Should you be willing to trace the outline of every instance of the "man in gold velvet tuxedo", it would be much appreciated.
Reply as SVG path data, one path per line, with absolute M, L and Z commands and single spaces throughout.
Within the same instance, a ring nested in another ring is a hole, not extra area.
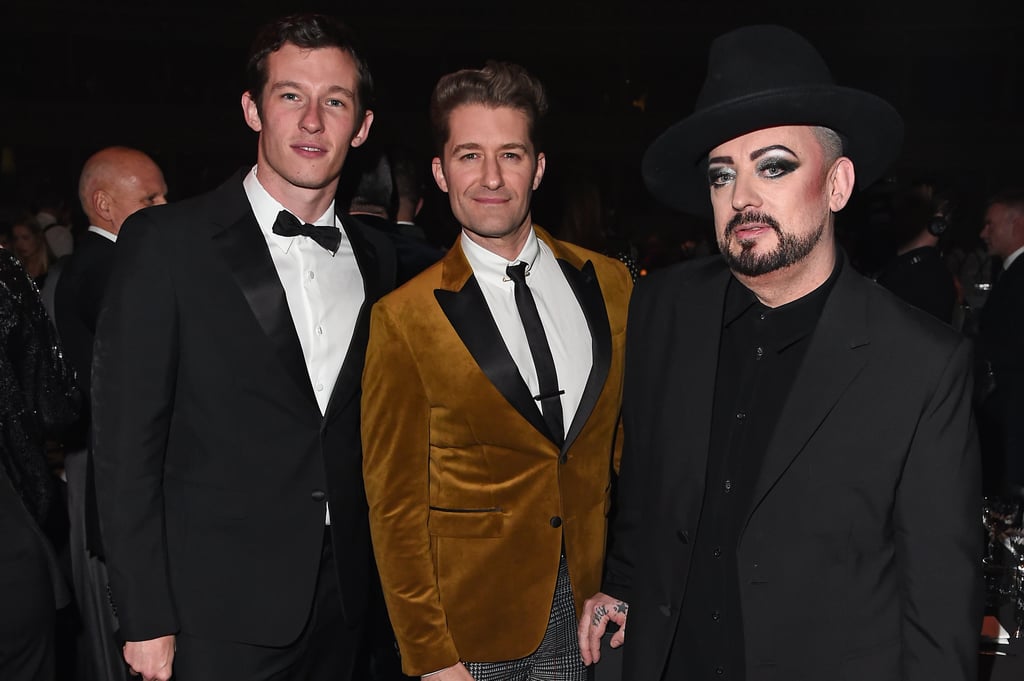
M 373 307 L 363 391 L 364 471 L 375 554 L 405 673 L 439 681 L 451 679 L 585 679 L 573 621 L 584 597 L 600 584 L 611 471 L 616 467 L 625 319 L 632 281 L 622 263 L 553 238 L 531 222 L 530 200 L 545 171 L 545 156 L 537 151 L 536 124 L 546 108 L 542 85 L 517 65 L 491 63 L 481 70 L 463 70 L 443 77 L 434 90 L 430 115 L 439 155 L 433 161 L 433 174 L 463 228 L 460 237 L 443 259 Z

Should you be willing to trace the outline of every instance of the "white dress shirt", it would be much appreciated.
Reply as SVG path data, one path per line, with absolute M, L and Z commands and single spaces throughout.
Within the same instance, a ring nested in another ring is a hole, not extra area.
M 117 235 L 98 226 L 94 225 L 90 225 L 87 230 L 88 231 L 99 235 L 111 241 L 116 243 Z
M 266 242 L 279 278 L 284 289 L 289 309 L 300 344 L 315 397 L 321 412 L 325 413 L 335 384 L 350 345 L 358 315 L 365 298 L 363 281 L 350 240 L 343 229 L 340 247 L 333 254 L 307 236 L 286 237 L 274 234 L 272 229 L 278 213 L 285 208 L 266 191 L 258 181 L 255 165 L 242 183 Z M 332 202 L 326 211 L 314 224 L 341 227 Z
M 593 364 L 592 337 L 585 315 L 561 268 L 549 247 L 537 238 L 535 231 L 531 228 L 527 241 L 518 257 L 510 262 L 475 243 L 462 232 L 461 244 L 504 342 L 532 395 L 539 394 L 539 382 L 526 334 L 514 299 L 514 282 L 506 276 L 506 266 L 520 262 L 527 263 L 527 283 L 535 301 L 555 365 L 559 389 L 564 391 L 561 397 L 564 430 L 563 436 L 568 432 L 578 407 Z

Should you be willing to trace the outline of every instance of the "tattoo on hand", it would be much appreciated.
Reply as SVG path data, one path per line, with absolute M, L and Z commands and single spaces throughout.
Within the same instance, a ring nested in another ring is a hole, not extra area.
M 599 605 L 595 608 L 592 623 L 594 627 L 598 626 L 603 618 L 608 614 L 607 608 L 603 605 Z
M 620 613 L 624 615 L 628 615 L 629 605 L 622 601 L 617 601 L 613 608 L 615 612 Z

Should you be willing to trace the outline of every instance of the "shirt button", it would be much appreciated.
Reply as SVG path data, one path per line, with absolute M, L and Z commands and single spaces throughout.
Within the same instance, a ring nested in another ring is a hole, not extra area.
M 740 411 L 736 413 L 736 419 L 739 420 L 743 420 L 747 417 L 746 416 L 745 412 L 741 411 Z
M 558 516 L 554 516 L 549 521 L 550 525 L 554 528 L 559 528 L 562 524 L 562 519 Z
M 720 666 L 717 666 L 714 671 L 716 676 L 720 676 L 724 675 L 724 668 Z
M 767 313 L 762 312 L 761 314 L 760 312 L 759 319 L 761 320 L 765 320 L 767 317 Z
M 308 271 L 307 274 L 308 279 L 313 280 L 315 277 L 315 275 L 313 271 Z
M 318 325 L 315 330 L 317 335 L 318 335 L 322 336 L 324 332 L 323 327 Z
M 319 383 L 315 385 L 315 390 L 318 391 L 318 392 L 323 390 L 324 388 L 323 384 Z
M 715 620 L 716 622 L 720 620 L 720 613 L 718 610 L 714 610 L 711 615 L 714 622 Z
M 716 558 L 720 557 L 722 552 L 720 547 L 715 547 L 713 550 L 713 556 Z
M 761 359 L 764 355 L 764 351 L 763 347 L 759 346 L 757 346 L 755 350 L 755 356 L 757 359 Z
M 728 493 L 730 492 L 732 488 L 732 484 L 731 480 L 725 480 L 723 486 L 725 492 Z

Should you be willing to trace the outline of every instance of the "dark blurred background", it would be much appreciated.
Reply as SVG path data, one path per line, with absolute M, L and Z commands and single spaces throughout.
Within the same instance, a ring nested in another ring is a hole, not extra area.
M 75 195 L 80 164 L 96 149 L 112 144 L 135 146 L 152 155 L 165 171 L 172 201 L 213 188 L 236 169 L 254 162 L 255 136 L 242 121 L 239 104 L 244 56 L 257 27 L 276 15 L 302 10 L 324 11 L 345 18 L 359 33 L 378 85 L 372 137 L 412 148 L 427 170 L 431 154 L 425 116 L 430 92 L 439 75 L 493 58 L 520 62 L 544 81 L 552 103 L 547 132 L 548 174 L 536 198 L 534 218 L 541 225 L 557 225 L 565 209 L 566 186 L 597 185 L 606 229 L 647 249 L 667 249 L 665 260 L 677 259 L 684 240 L 708 235 L 705 222 L 672 214 L 653 203 L 640 182 L 639 163 L 645 147 L 658 133 L 690 111 L 705 72 L 708 44 L 719 34 L 744 23 L 779 22 L 802 32 L 820 49 L 840 84 L 867 89 L 890 100 L 908 123 L 905 146 L 889 177 L 860 195 L 843 220 L 853 243 L 864 245 L 868 262 L 874 231 L 885 226 L 874 207 L 889 185 L 926 176 L 943 184 L 957 197 L 952 237 L 971 242 L 980 227 L 982 199 L 993 190 L 1024 181 L 1024 4 L 1019 1 L 935 3 L 869 2 L 847 4 L 732 1 L 715 3 L 650 0 L 587 2 L 578 0 L 518 3 L 349 1 L 280 2 L 259 0 L 236 4 L 189 0 L 152 3 L 117 0 L 1 0 L 0 19 L 0 207 L 6 211 L 30 208 L 46 192 L 65 197 L 72 220 L 83 221 Z M 454 234 L 444 202 L 428 177 L 428 206 L 422 218 L 442 243 Z

